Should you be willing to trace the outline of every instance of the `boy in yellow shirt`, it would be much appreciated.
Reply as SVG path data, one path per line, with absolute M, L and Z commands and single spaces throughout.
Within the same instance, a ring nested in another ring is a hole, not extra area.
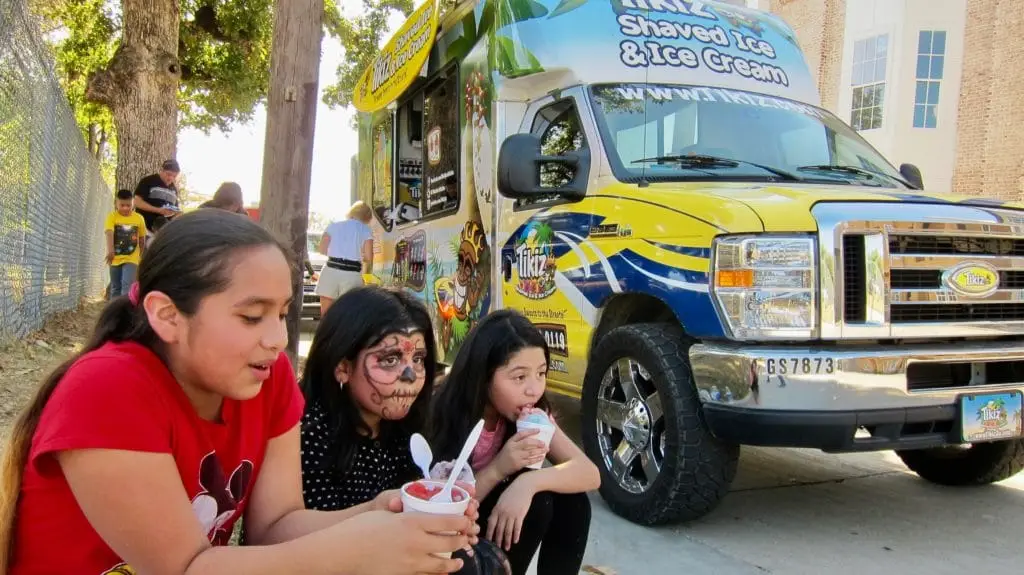
M 113 299 L 121 295 L 127 295 L 132 284 L 135 280 L 143 249 L 146 232 L 145 219 L 133 209 L 133 195 L 131 191 L 123 189 L 116 193 L 116 210 L 107 215 L 105 226 L 106 244 L 107 244 L 106 261 L 110 267 L 110 281 L 109 298 Z

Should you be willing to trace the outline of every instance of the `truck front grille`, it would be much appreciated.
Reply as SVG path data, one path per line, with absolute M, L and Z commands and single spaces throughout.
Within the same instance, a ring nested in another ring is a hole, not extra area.
M 919 338 L 1024 335 L 1024 213 L 970 204 L 887 204 L 883 203 L 841 204 L 818 204 L 813 211 L 819 225 L 821 272 L 821 334 L 823 338 Z
M 891 289 L 940 289 L 942 284 L 942 270 L 895 269 L 891 273 Z M 1024 270 L 1000 271 L 1000 286 L 1005 289 L 1024 289 Z
M 923 254 L 946 255 L 1024 256 L 1024 239 L 1008 239 L 988 237 L 956 236 L 935 236 L 905 235 L 889 235 L 889 248 L 890 254 Z
M 891 313 L 891 322 L 896 323 L 933 322 L 1011 321 L 1024 319 L 1024 303 L 983 304 L 952 304 L 942 305 L 920 304 L 893 305 Z
M 843 237 L 844 303 L 844 316 L 847 321 L 861 322 L 865 321 L 866 289 L 865 274 L 865 254 L 863 236 L 850 234 Z

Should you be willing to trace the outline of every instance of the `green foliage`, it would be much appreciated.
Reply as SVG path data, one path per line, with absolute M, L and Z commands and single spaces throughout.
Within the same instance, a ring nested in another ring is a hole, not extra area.
M 328 105 L 345 107 L 351 104 L 354 87 L 363 71 L 377 53 L 382 40 L 388 32 L 388 19 L 395 10 L 407 16 L 413 11 L 413 0 L 363 0 L 365 12 L 361 16 L 350 18 L 341 18 L 340 13 L 337 18 L 325 24 L 329 33 L 339 39 L 345 51 L 344 62 L 337 68 L 338 82 L 324 88 L 323 99 Z
M 250 121 L 256 107 L 266 96 L 270 73 L 270 54 L 273 26 L 272 0 L 181 0 L 182 19 L 179 32 L 179 59 L 182 70 L 182 80 L 180 89 L 181 121 L 183 125 L 195 127 L 207 132 L 212 128 L 228 131 L 231 124 Z
M 179 58 L 182 74 L 179 99 L 182 125 L 208 131 L 212 128 L 226 130 L 231 124 L 251 120 L 255 107 L 265 99 L 268 83 L 273 20 L 272 0 L 180 0 Z M 121 29 L 121 3 L 110 0 L 37 0 L 36 9 L 52 29 L 51 40 L 68 99 L 88 141 L 90 125 L 104 128 L 111 144 L 113 135 L 110 113 L 106 108 L 85 101 L 85 87 L 90 75 L 105 68 L 111 60 L 118 45 Z M 328 0 L 336 11 L 334 0 Z
M 345 51 L 345 60 L 337 69 L 338 81 L 334 84 L 324 88 L 324 102 L 332 106 L 344 107 L 351 105 L 353 92 L 361 74 L 377 53 L 382 41 L 387 39 L 388 29 L 388 19 L 392 13 L 397 12 L 407 16 L 414 10 L 414 0 L 362 0 L 365 11 L 361 16 L 343 19 L 339 16 L 326 23 L 327 31 L 338 38 Z M 461 0 L 438 0 L 441 17 L 458 5 Z
M 112 116 L 107 108 L 85 101 L 86 84 L 90 75 L 106 66 L 112 57 L 117 45 L 117 17 L 109 3 L 103 0 L 62 1 L 39 2 L 35 5 L 37 12 L 54 27 L 50 35 L 59 77 L 66 96 L 91 152 L 100 162 L 103 173 L 109 184 L 113 182 L 114 160 L 117 145 Z

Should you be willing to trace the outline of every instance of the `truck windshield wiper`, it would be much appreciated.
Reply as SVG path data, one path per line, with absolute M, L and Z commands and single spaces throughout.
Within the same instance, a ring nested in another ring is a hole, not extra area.
M 753 166 L 773 174 L 787 181 L 802 181 L 801 177 L 781 169 L 748 161 L 701 154 L 679 154 L 675 155 L 666 155 L 639 159 L 631 163 L 655 163 L 659 164 L 672 163 L 677 163 L 687 167 L 707 168 L 726 167 L 736 168 L 741 164 Z
M 840 172 L 863 176 L 869 179 L 874 179 L 879 176 L 897 181 L 905 185 L 909 188 L 914 188 L 911 184 L 902 178 L 879 172 L 862 168 L 857 166 L 846 165 L 821 164 L 823 165 L 810 165 L 798 167 L 798 171 L 827 171 Z

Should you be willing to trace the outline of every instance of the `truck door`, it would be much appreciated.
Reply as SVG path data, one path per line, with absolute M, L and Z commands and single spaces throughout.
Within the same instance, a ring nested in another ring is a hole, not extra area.
M 549 385 L 571 394 L 579 393 L 586 367 L 588 339 L 584 332 L 584 317 L 591 306 L 577 286 L 563 274 L 568 269 L 578 268 L 585 256 L 578 242 L 587 236 L 591 221 L 591 215 L 574 210 L 573 204 L 555 196 L 527 202 L 498 196 L 497 237 L 502 238 L 499 276 L 503 307 L 520 310 L 543 332 L 550 348 Z M 547 97 L 528 106 L 519 132 L 530 132 L 540 137 L 543 154 L 558 155 L 588 147 L 587 129 L 581 119 L 582 89 L 567 90 L 559 99 Z M 553 164 L 540 167 L 541 186 L 553 188 L 572 179 L 571 168 Z

